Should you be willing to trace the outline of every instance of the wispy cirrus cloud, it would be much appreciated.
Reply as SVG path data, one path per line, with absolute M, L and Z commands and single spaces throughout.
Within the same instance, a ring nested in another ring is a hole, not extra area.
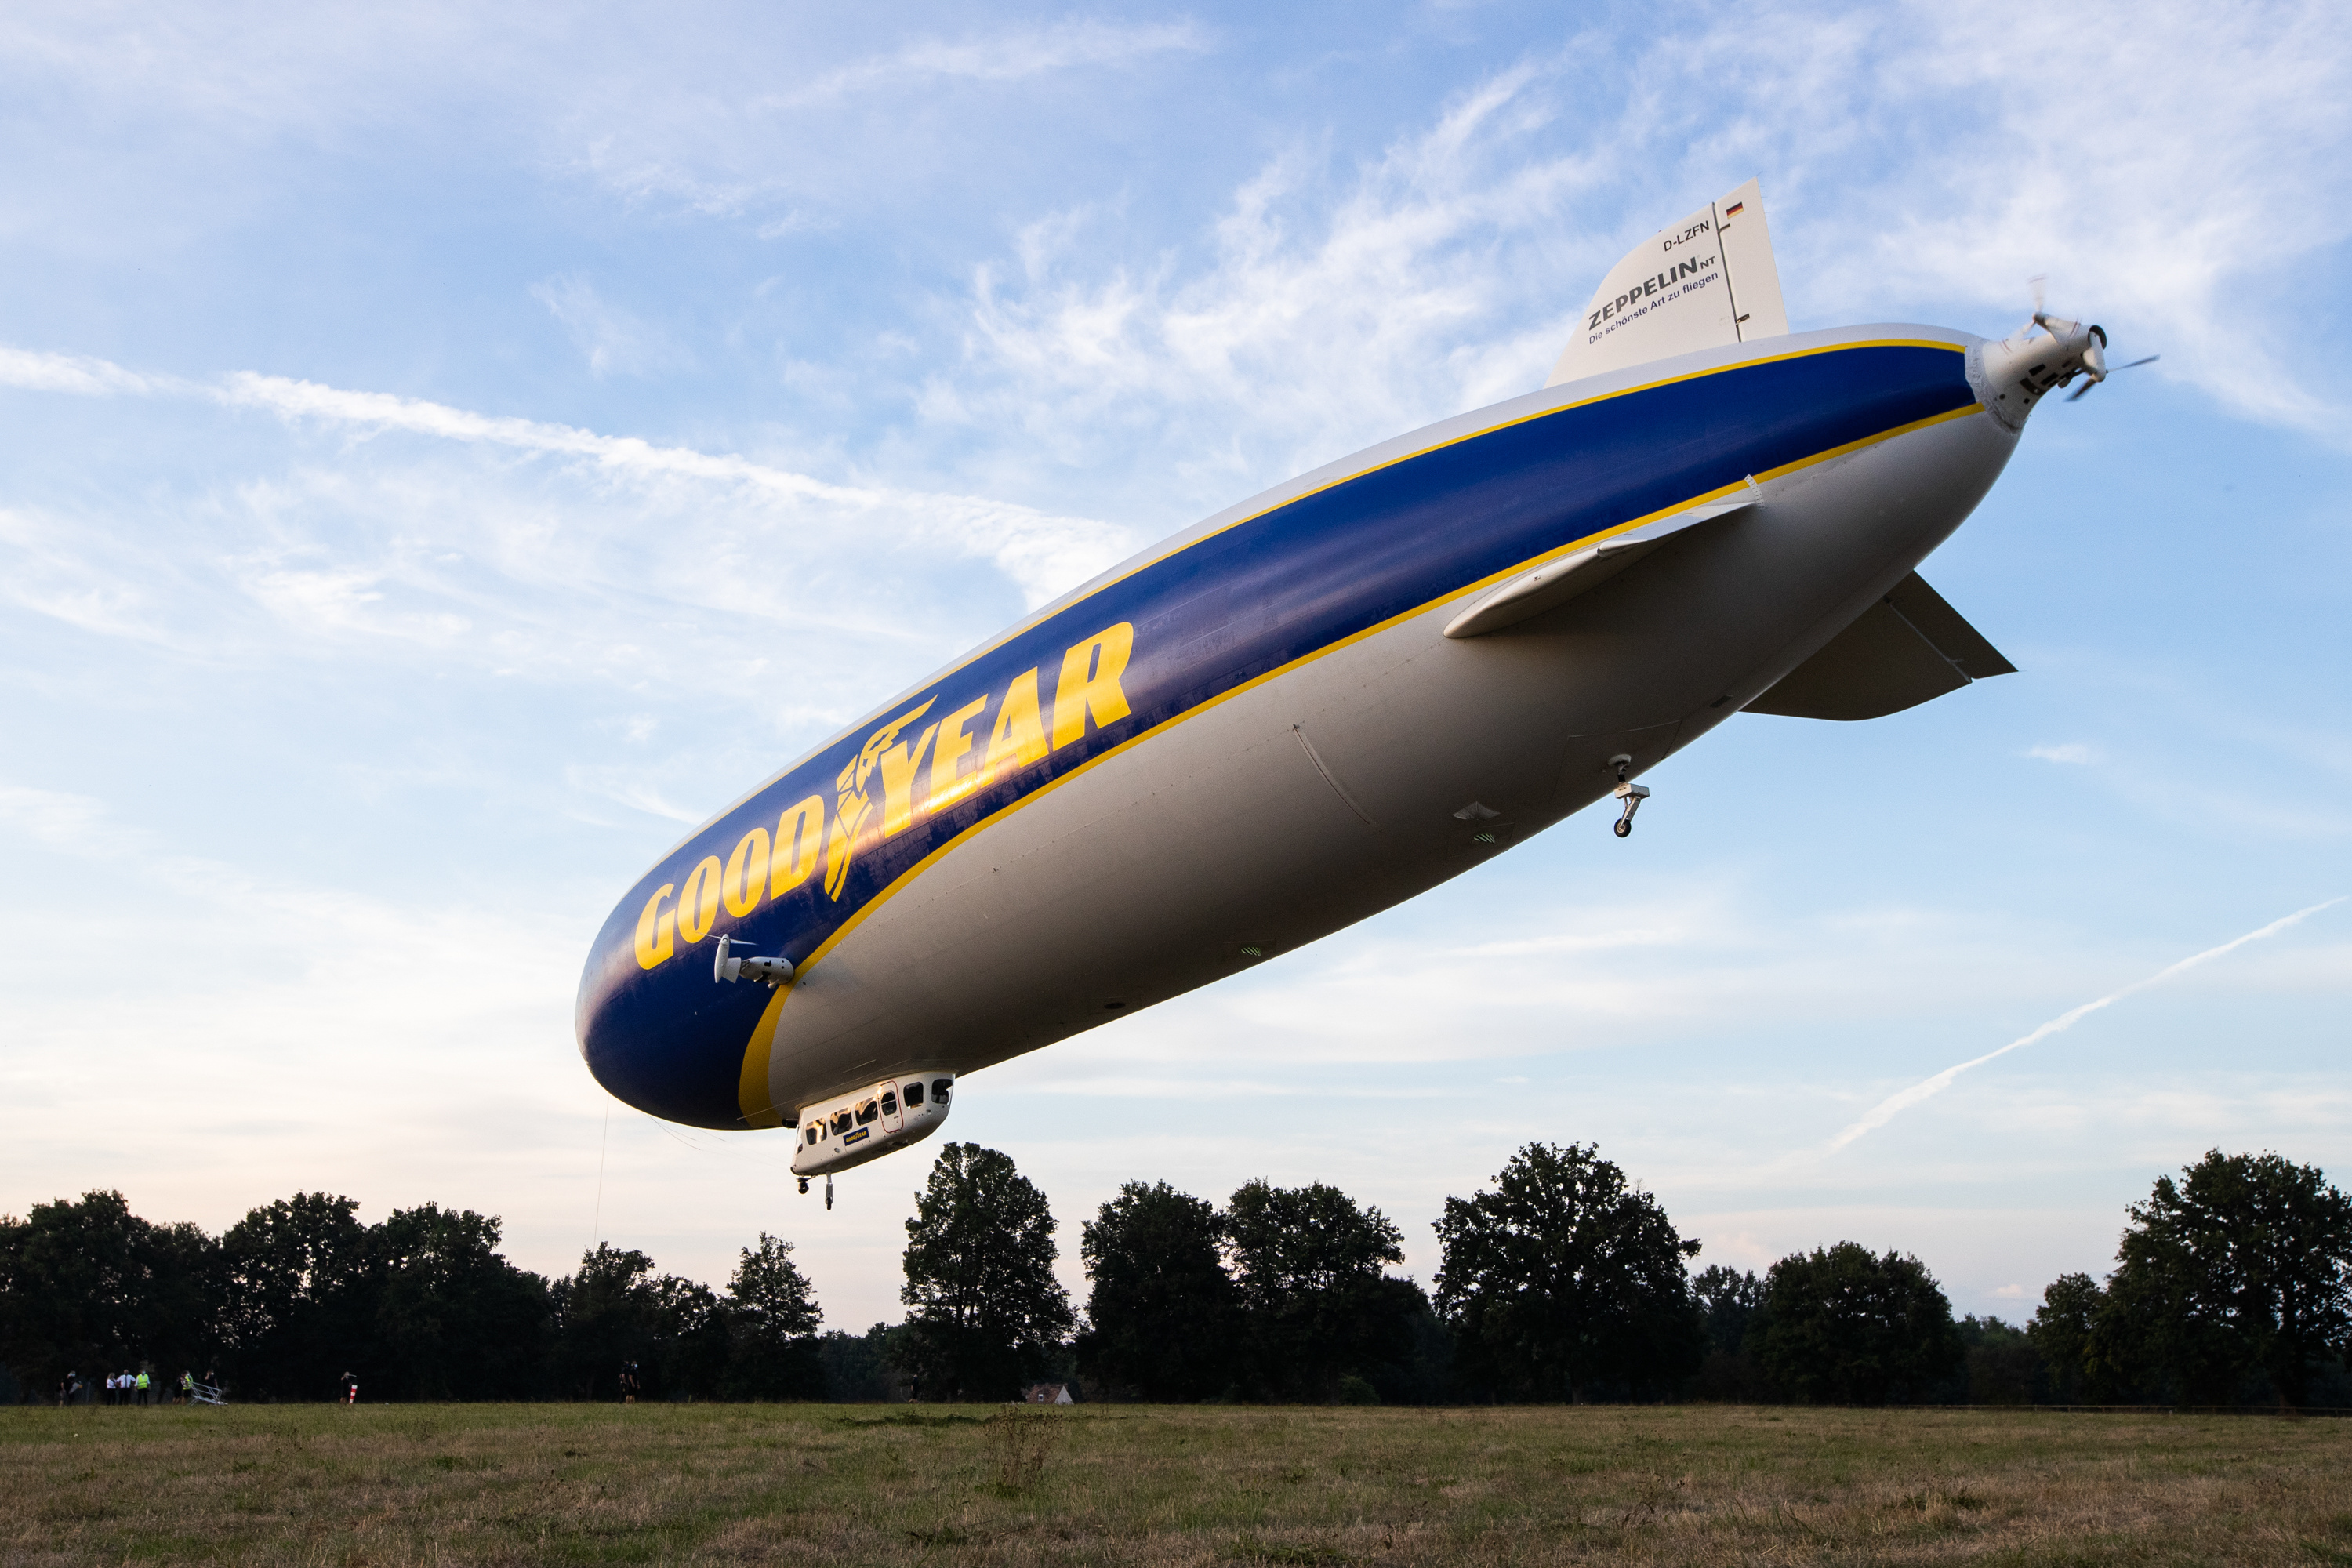
M 140 395 L 188 392 L 191 385 L 175 378 L 144 375 L 96 357 L 21 349 L 0 344 L 0 384 L 33 392 L 60 393 L 84 396 Z
M 2246 933 L 2179 961 L 2145 978 L 2070 1009 L 2008 1044 L 1948 1068 L 1882 1100 L 1831 1140 L 1823 1152 L 1835 1154 L 1902 1112 L 1947 1089 L 1961 1074 L 2068 1029 L 2083 1018 L 2108 1007 L 2136 993 L 2159 984 L 2183 973 L 2300 923 L 2308 917 L 2346 900 L 2339 897 L 2300 910 Z
M 796 108 L 854 93 L 887 89 L 900 89 L 937 81 L 1006 83 L 1073 69 L 1125 66 L 1160 55 L 1200 53 L 1213 47 L 1210 32 L 1190 20 L 1131 25 L 1076 17 L 1054 25 L 971 35 L 961 38 L 922 38 L 894 51 L 833 68 L 803 86 L 760 100 L 762 108 Z
M 2052 274 L 2055 302 L 2099 315 L 2136 353 L 2162 349 L 2158 373 L 2200 387 L 2235 416 L 2334 439 L 2351 426 L 2343 374 L 2302 353 L 2308 266 L 2352 235 L 2352 12 L 2291 0 L 2218 36 L 2202 6 L 2104 5 L 2058 19 L 2028 5 L 1776 10 L 1679 32 L 1611 58 L 1584 38 L 1486 75 L 1373 155 L 1339 170 L 1310 142 L 1278 153 L 1235 187 L 1199 247 L 1142 261 L 1115 245 L 1117 211 L 1074 205 L 1031 223 L 1003 260 L 972 270 L 963 359 L 933 376 L 922 406 L 941 424 L 1018 426 L 1071 464 L 1098 458 L 1112 444 L 1156 443 L 1202 507 L 1227 487 L 1270 479 L 1407 426 L 1538 385 L 1586 292 L 1620 252 L 1671 216 L 1753 174 L 1761 175 L 1791 313 L 1800 328 L 1905 317 L 2003 332 L 2023 318 L 2028 273 Z M 2019 59 L 2058 61 L 2086 34 L 2112 41 L 2095 68 L 2067 73 L 2063 92 Z
M 690 366 L 693 356 L 667 333 L 604 297 L 590 279 L 578 273 L 557 274 L 532 285 L 530 291 L 564 327 L 596 377 L 614 374 L 638 374 Z
M 1605 162 L 1546 134 L 1558 110 L 1542 89 L 1557 73 L 1522 65 L 1483 82 L 1337 186 L 1307 147 L 1276 157 L 1236 190 L 1212 229 L 1203 266 L 1099 268 L 1100 238 L 1116 216 L 1078 208 L 1039 220 L 1020 236 L 1018 269 L 984 265 L 974 271 L 965 363 L 932 378 L 924 412 L 946 424 L 1017 424 L 1070 464 L 1099 459 L 1110 446 L 1149 442 L 1188 480 L 1198 507 L 1254 480 L 1268 481 L 1416 424 L 1537 386 L 1576 305 L 1549 274 L 1561 253 L 1583 256 L 1595 277 L 1612 257 L 1566 220 L 1570 203 L 1603 180 Z
M 642 481 L 685 481 L 822 510 L 805 521 L 832 529 L 887 519 L 898 542 L 984 559 L 1006 572 L 1034 606 L 1112 564 L 1141 542 L 1131 530 L 1085 518 L 1055 514 L 982 497 L 835 482 L 730 454 L 717 454 L 517 416 L 489 415 L 425 400 L 238 371 L 210 383 L 145 375 L 100 359 L 0 347 L 0 385 L 86 396 L 130 395 L 194 397 L 229 406 L 263 409 L 289 421 L 330 424 L 360 432 L 394 432 L 579 460 L 610 475 Z

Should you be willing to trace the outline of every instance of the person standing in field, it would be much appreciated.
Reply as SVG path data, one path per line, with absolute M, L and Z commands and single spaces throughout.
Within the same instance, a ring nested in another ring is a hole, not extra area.
M 138 1407 L 144 1408 L 148 1407 L 151 1384 L 151 1377 L 149 1373 L 142 1369 L 137 1373 L 135 1384 Z

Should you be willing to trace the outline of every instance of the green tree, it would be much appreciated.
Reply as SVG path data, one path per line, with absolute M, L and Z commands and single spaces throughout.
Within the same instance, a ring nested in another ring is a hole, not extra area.
M 903 1376 L 896 1369 L 899 1358 L 892 1354 L 893 1341 L 904 1341 L 910 1331 L 907 1326 L 876 1322 L 862 1336 L 832 1330 L 815 1337 L 817 1353 L 824 1373 L 824 1397 L 837 1403 L 892 1402 L 907 1396 Z
M 1974 1405 L 2023 1405 L 2035 1403 L 2045 1384 L 2044 1363 L 2029 1332 L 1994 1317 L 1979 1318 L 1971 1314 L 1961 1319 L 1956 1326 L 1966 1354 L 1965 1397 Z
M 1769 1383 L 1781 1394 L 1801 1403 L 1861 1405 L 1927 1401 L 1955 1377 L 1964 1362 L 1964 1351 L 1946 1297 L 1924 1264 L 1912 1256 L 1874 1255 L 1855 1242 L 1842 1242 L 1832 1247 L 1789 1256 L 1774 1265 L 1767 1277 L 1766 1321 L 1759 1335 L 1758 1363 Z
M 1078 1339 L 1078 1363 L 1087 1375 L 1133 1397 L 1158 1402 L 1194 1401 L 1221 1393 L 1233 1380 L 1236 1293 L 1221 1258 L 1223 1226 L 1213 1204 L 1169 1186 L 1129 1182 L 1082 1227 L 1081 1251 L 1091 1282 L 1085 1331 Z
M 648 1254 L 601 1242 L 583 1255 L 580 1270 L 556 1286 L 558 1365 L 564 1385 L 577 1397 L 593 1399 L 618 1398 L 624 1368 L 635 1367 L 641 1381 L 657 1370 L 656 1352 L 661 1335 L 663 1307 L 653 1284 L 654 1263 Z
M 519 1269 L 498 1252 L 501 1224 L 497 1218 L 428 1204 L 396 1212 L 369 1233 L 374 1264 L 382 1272 L 376 1297 L 376 1348 L 369 1356 L 385 1363 L 385 1393 L 394 1398 L 476 1400 L 531 1397 L 551 1331 L 551 1308 L 547 1282 L 539 1275 Z
M 1722 1401 L 1748 1401 L 1761 1397 L 1764 1385 L 1750 1345 L 1750 1336 L 1762 1321 L 1766 1296 L 1764 1281 L 1752 1271 L 1735 1270 L 1721 1265 L 1711 1265 L 1693 1278 L 1692 1289 L 1708 1346 L 1692 1391 L 1697 1398 Z
M 2101 1286 L 2087 1274 L 2074 1273 L 2060 1277 L 2045 1289 L 2043 1298 L 2025 1330 L 2044 1367 L 2052 1399 L 2059 1404 L 2107 1403 L 2118 1398 L 2121 1369 L 2107 1364 L 2099 1335 L 2105 1298 Z
M 644 1392 L 648 1395 L 670 1398 L 711 1398 L 719 1392 L 730 1361 L 731 1337 L 728 1310 L 719 1296 L 707 1284 L 666 1273 L 651 1282 L 650 1292 L 654 1309 L 654 1354 L 650 1366 L 640 1369 Z
M 14 1368 L 29 1387 L 47 1396 L 71 1371 L 89 1377 L 151 1363 L 157 1372 L 174 1378 L 212 1350 L 218 1261 L 216 1246 L 198 1228 L 188 1225 L 159 1226 L 132 1215 L 121 1192 L 94 1191 L 78 1200 L 33 1205 L 25 1219 L 0 1215 L 0 1361 Z
M 1055 1276 L 1056 1225 L 1043 1194 L 1018 1173 L 1009 1155 L 974 1144 L 949 1143 L 940 1152 L 908 1226 L 903 1300 L 913 1310 L 900 1361 L 931 1397 L 995 1400 L 1012 1397 L 1073 1328 L 1066 1293 Z
M 731 1349 L 725 1384 L 730 1394 L 746 1397 L 779 1399 L 824 1398 L 826 1375 L 814 1337 L 823 1316 L 810 1284 L 793 1258 L 792 1243 L 761 1232 L 756 1248 L 741 1249 L 738 1267 L 728 1287 L 725 1306 Z
M 1435 1226 L 1443 1251 L 1436 1300 L 1468 1350 L 1476 1347 L 1502 1393 L 1510 1397 L 1580 1401 L 1601 1387 L 1622 1394 L 1664 1394 L 1698 1368 L 1706 1348 L 1684 1263 L 1700 1246 L 1681 1238 L 1653 1195 L 1633 1187 L 1616 1163 L 1598 1157 L 1595 1146 L 1534 1143 L 1520 1149 L 1496 1177 L 1494 1188 L 1466 1199 L 1449 1197 Z
M 1340 1379 L 1409 1361 L 1413 1352 L 1412 1306 L 1422 1294 L 1411 1282 L 1387 1278 L 1382 1265 L 1402 1261 L 1401 1231 L 1377 1207 L 1360 1206 L 1339 1189 L 1323 1184 L 1286 1190 L 1258 1179 L 1234 1193 L 1224 1220 L 1228 1258 L 1235 1285 L 1243 1331 L 1234 1369 L 1261 1394 L 1276 1398 L 1328 1401 L 1337 1396 Z
M 2194 1405 L 2233 1402 L 2250 1373 L 2264 1374 L 2281 1404 L 2305 1405 L 2314 1368 L 2352 1348 L 2352 1202 L 2315 1166 L 2294 1164 L 2274 1153 L 2223 1155 L 2217 1149 L 2174 1178 L 2159 1177 L 2148 1201 L 2132 1205 L 2108 1289 L 2102 1335 L 2124 1355 L 2169 1380 L 2177 1401 Z
M 223 1236 L 221 1246 L 224 1279 L 223 1325 L 233 1381 L 248 1395 L 286 1401 L 331 1398 L 347 1371 L 371 1387 L 387 1373 L 375 1348 L 376 1273 L 368 1229 L 356 1219 L 357 1200 L 345 1196 L 299 1193 L 250 1212 Z

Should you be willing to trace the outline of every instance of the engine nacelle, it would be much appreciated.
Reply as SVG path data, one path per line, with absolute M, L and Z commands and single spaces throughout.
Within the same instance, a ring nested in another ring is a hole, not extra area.
M 2088 375 L 2093 382 L 2105 381 L 2106 336 L 2103 327 L 2058 319 L 2039 311 L 2020 332 L 2003 340 L 1980 342 L 1969 350 L 1967 373 L 1987 411 L 2008 430 L 2019 431 L 2034 406 L 2050 390 L 2069 384 L 2077 375 Z
M 954 1074 L 942 1070 L 904 1074 L 826 1101 L 802 1108 L 798 1122 L 798 1142 L 791 1168 L 796 1176 L 830 1175 L 859 1165 L 929 1137 L 947 1120 L 952 1102 Z

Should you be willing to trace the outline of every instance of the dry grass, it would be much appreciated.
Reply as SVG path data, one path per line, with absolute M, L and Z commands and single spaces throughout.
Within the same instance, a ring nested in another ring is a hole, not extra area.
M 338 1565 L 577 1563 L 1339 1564 L 1612 1562 L 1675 1563 L 2352 1563 L 2352 1422 L 2212 1416 L 1606 1407 L 1459 1410 L 1095 1406 L 1007 1414 L 985 1407 L 484 1405 L 0 1411 L 0 1563 L 195 1560 Z

